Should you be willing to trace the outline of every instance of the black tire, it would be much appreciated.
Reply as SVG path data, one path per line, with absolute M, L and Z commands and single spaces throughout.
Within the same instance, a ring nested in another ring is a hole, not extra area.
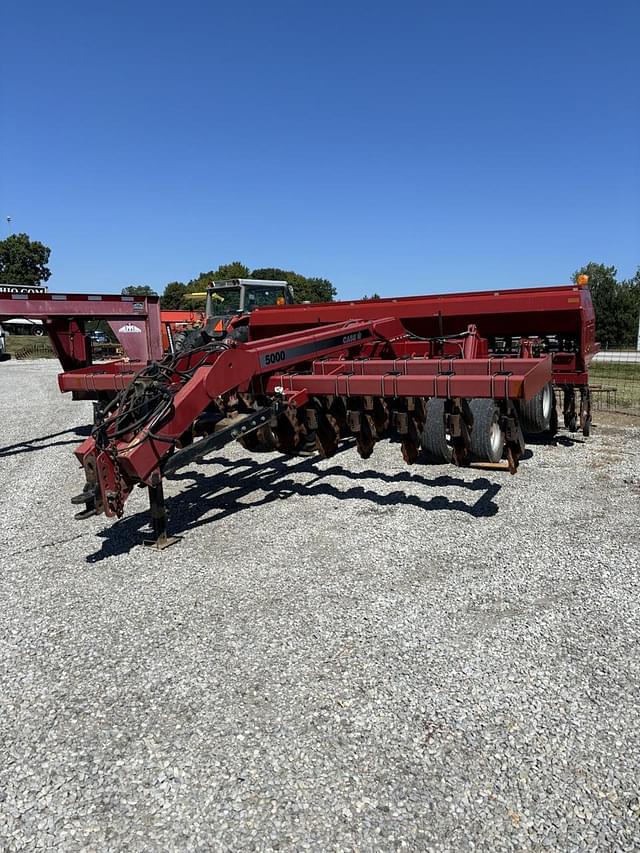
M 44 336 L 45 332 L 44 328 L 40 326 L 35 326 L 32 330 L 32 334 L 36 336 Z
M 249 338 L 249 329 L 248 325 L 241 325 L 229 331 L 228 337 L 240 343 L 246 343 Z
M 206 342 L 202 335 L 201 329 L 193 329 L 177 334 L 174 339 L 174 346 L 176 353 L 183 352 L 199 347 L 205 344 Z
M 426 401 L 426 417 L 423 430 L 420 435 L 420 442 L 422 446 L 425 461 L 434 464 L 443 464 L 450 463 L 452 459 L 452 448 L 447 441 L 445 425 L 445 400 L 438 398 L 431 398 Z
M 468 402 L 473 416 L 473 424 L 470 439 L 472 456 L 476 461 L 496 463 L 500 461 L 504 452 L 505 438 L 500 425 L 500 410 L 494 399 L 474 398 Z
M 552 383 L 549 383 L 530 400 L 520 404 L 520 422 L 523 432 L 533 434 L 538 434 L 546 431 L 550 428 L 554 403 L 554 389 Z

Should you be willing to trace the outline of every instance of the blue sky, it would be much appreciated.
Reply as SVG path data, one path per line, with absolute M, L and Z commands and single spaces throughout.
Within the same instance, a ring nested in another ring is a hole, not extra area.
M 11 227 L 51 246 L 52 290 L 113 292 L 130 283 L 161 287 L 238 258 L 251 267 L 278 266 L 330 278 L 344 298 L 377 291 L 384 295 L 564 282 L 581 263 L 593 260 L 614 264 L 629 277 L 640 263 L 640 77 L 637 64 L 640 6 L 637 2 L 419 2 L 180 2 L 59 2 L 13 3 L 4 10 L 1 60 L 0 234 L 7 236 L 6 215 L 13 216 Z

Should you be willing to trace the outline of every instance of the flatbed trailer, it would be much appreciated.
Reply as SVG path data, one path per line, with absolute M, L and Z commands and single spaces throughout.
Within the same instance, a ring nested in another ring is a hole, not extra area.
M 93 356 L 90 338 L 86 332 L 86 321 L 91 320 L 105 320 L 126 354 L 127 359 L 139 365 L 162 358 L 163 354 L 159 298 L 152 296 L 134 296 L 86 294 L 40 293 L 21 292 L 17 293 L 0 293 L 0 322 L 18 317 L 42 321 L 53 348 L 65 372 L 85 368 L 91 365 Z

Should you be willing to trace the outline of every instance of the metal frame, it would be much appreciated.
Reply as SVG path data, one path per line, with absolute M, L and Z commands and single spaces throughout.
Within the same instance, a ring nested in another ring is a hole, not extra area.
M 531 339 L 553 336 L 561 340 L 570 339 L 575 342 L 574 351 L 552 350 L 554 381 L 566 384 L 587 384 L 589 363 L 600 348 L 595 339 L 595 315 L 588 287 L 575 285 L 426 295 L 368 300 L 334 302 L 260 309 L 249 316 L 249 339 L 258 339 L 296 329 L 314 328 L 321 324 L 340 322 L 355 316 L 365 319 L 375 319 L 387 316 L 397 317 L 410 333 L 425 338 L 445 337 L 458 334 L 472 324 L 476 325 L 481 336 L 487 339 L 491 355 L 491 340 L 497 337 L 518 337 Z
M 143 364 L 162 357 L 162 345 L 159 298 L 152 296 L 131 296 L 43 293 L 0 293 L 0 321 L 17 317 L 42 320 L 63 370 L 68 371 L 91 365 L 92 357 L 91 345 L 85 333 L 85 320 L 105 319 L 130 360 Z

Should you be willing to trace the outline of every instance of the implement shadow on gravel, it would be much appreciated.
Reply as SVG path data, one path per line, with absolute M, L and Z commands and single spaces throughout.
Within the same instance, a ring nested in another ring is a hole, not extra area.
M 412 506 L 427 511 L 449 510 L 465 513 L 475 518 L 492 517 L 499 511 L 494 499 L 502 487 L 482 476 L 470 481 L 446 475 L 429 478 L 406 471 L 390 475 L 373 470 L 352 471 L 340 465 L 319 468 L 317 458 L 309 458 L 297 464 L 278 458 L 263 462 L 249 457 L 238 460 L 217 457 L 203 461 L 196 469 L 172 476 L 171 480 L 184 481 L 190 484 L 184 493 L 166 499 L 169 533 L 174 536 L 203 526 L 217 523 L 234 514 L 293 496 L 326 495 L 340 501 L 365 500 L 378 507 Z M 87 562 L 94 563 L 106 558 L 127 552 L 143 540 L 142 530 L 148 528 L 149 514 L 145 510 L 97 533 L 105 539 L 100 550 L 87 556 Z M 426 498 L 399 490 L 383 494 L 375 492 L 375 481 L 396 484 L 405 483 L 431 490 L 455 487 L 482 494 L 471 502 L 452 500 L 441 494 Z M 359 483 L 371 483 L 371 488 L 361 485 L 345 488 L 326 482 L 331 477 L 338 477 Z M 226 470 L 210 477 L 200 470 L 213 464 L 223 466 Z M 313 479 L 302 483 L 294 480 L 292 475 L 301 473 L 315 475 Z M 263 492 L 254 499 L 247 500 L 254 492 Z
M 0 447 L 0 458 L 26 453 L 48 449 L 49 448 L 79 443 L 81 439 L 90 436 L 92 428 L 91 425 L 85 425 L 72 428 L 56 433 L 19 442 L 15 444 L 4 447 Z M 56 441 L 51 440 L 68 435 L 76 436 L 68 440 Z
M 585 444 L 587 440 L 577 433 L 563 434 L 559 433 L 552 437 L 546 434 L 534 435 L 526 435 L 525 440 L 527 445 L 536 446 L 548 446 L 557 447 L 555 446 L 571 447 L 577 444 Z

